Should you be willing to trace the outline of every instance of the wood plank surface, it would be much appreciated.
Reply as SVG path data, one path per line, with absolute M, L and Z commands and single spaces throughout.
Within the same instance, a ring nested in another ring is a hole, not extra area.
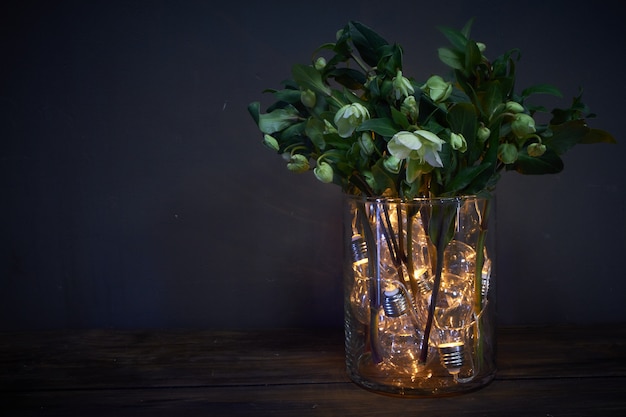
M 498 375 L 490 385 L 478 391 L 453 397 L 432 399 L 409 399 L 388 397 L 361 389 L 349 381 L 344 370 L 343 335 L 340 330 L 312 330 L 294 329 L 241 332 L 175 330 L 96 330 L 0 334 L 0 416 L 164 416 L 182 414 L 186 416 L 386 416 L 411 415 L 446 416 L 450 415 L 515 416 L 626 416 L 626 325 L 597 326 L 521 327 L 498 329 Z

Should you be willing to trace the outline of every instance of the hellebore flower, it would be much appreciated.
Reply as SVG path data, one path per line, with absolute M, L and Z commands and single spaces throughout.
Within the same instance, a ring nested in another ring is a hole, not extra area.
M 444 167 L 439 154 L 445 141 L 440 138 L 432 132 L 424 130 L 418 130 L 414 132 L 400 131 L 394 135 L 387 145 L 390 154 L 396 158 L 405 160 L 415 166 L 416 161 L 423 172 L 428 172 L 434 167 Z M 411 182 L 414 180 L 413 175 L 409 176 L 409 172 L 407 170 L 407 179 Z
M 325 58 L 324 57 L 320 57 L 315 61 L 314 66 L 314 68 L 319 71 L 323 70 L 326 66 L 327 62 Z
M 533 143 L 528 146 L 527 151 L 528 155 L 532 157 L 539 157 L 543 155 L 546 151 L 546 147 L 544 144 L 538 143 Z
M 326 162 L 322 161 L 318 161 L 317 165 L 314 169 L 314 174 L 316 178 L 320 181 L 324 183 L 331 183 L 333 179 L 333 170 L 330 164 Z
M 524 107 L 520 104 L 514 101 L 510 101 L 506 102 L 505 107 L 506 111 L 508 111 L 514 113 L 521 113 L 524 111 Z
M 335 115 L 334 120 L 337 127 L 338 133 L 342 138 L 346 138 L 350 136 L 359 125 L 370 117 L 369 112 L 366 107 L 358 103 L 354 103 L 352 104 L 346 105 L 339 109 Z
M 400 171 L 402 160 L 392 155 L 388 156 L 383 162 L 384 167 L 390 172 L 396 174 Z
M 411 120 L 416 121 L 418 117 L 419 113 L 417 103 L 415 97 L 411 95 L 405 98 L 402 104 L 400 109 L 401 113 Z
M 451 83 L 443 80 L 443 78 L 437 75 L 433 75 L 435 76 L 431 76 L 421 88 L 434 102 L 440 102 L 444 101 L 451 95 L 453 88 Z
M 450 135 L 450 144 L 452 148 L 452 149 L 457 150 L 463 153 L 467 150 L 467 144 L 466 140 L 462 134 L 452 133 Z
M 498 146 L 497 155 L 499 160 L 500 159 L 503 163 L 508 164 L 514 163 L 518 157 L 518 152 L 517 148 L 514 144 L 508 143 L 503 143 Z
M 263 144 L 272 150 L 279 151 L 279 145 L 277 140 L 272 136 L 268 134 L 264 134 Z
M 375 150 L 375 146 L 372 138 L 372 134 L 369 132 L 363 132 L 360 137 L 359 139 L 359 143 L 365 155 L 369 155 L 373 154 Z
M 480 142 L 483 143 L 488 139 L 491 133 L 490 129 L 486 127 L 483 125 L 478 129 L 477 133 L 477 137 Z
M 414 93 L 414 89 L 410 81 L 406 78 L 402 76 L 402 71 L 398 70 L 396 77 L 392 78 L 393 89 L 396 100 L 398 100 L 403 97 L 408 97 L 409 95 Z
M 297 173 L 302 173 L 308 171 L 310 167 L 308 159 L 304 155 L 300 154 L 292 154 L 289 159 L 287 164 L 287 168 L 291 171 Z
M 517 138 L 520 139 L 530 134 L 535 133 L 535 120 L 529 115 L 521 113 L 515 115 L 514 121 L 511 124 L 511 129 Z
M 311 108 L 315 107 L 316 101 L 316 97 L 315 92 L 309 89 L 308 89 L 301 91 L 301 95 L 300 99 L 303 105 L 304 105 L 309 108 Z

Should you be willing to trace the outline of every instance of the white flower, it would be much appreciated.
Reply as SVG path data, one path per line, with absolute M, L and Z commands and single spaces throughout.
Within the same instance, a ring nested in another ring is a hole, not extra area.
M 407 159 L 416 160 L 422 164 L 426 163 L 432 167 L 444 167 L 439 154 L 445 141 L 440 138 L 432 132 L 424 130 L 418 130 L 414 132 L 400 131 L 394 135 L 387 145 L 390 154 L 399 159 Z
M 369 112 L 366 107 L 358 103 L 355 103 L 346 105 L 339 109 L 334 117 L 334 121 L 337 127 L 339 136 L 346 138 L 350 136 L 359 125 L 370 117 Z

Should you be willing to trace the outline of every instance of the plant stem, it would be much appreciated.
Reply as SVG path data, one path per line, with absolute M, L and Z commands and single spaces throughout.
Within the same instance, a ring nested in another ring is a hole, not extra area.
M 430 237 L 432 241 L 434 236 L 434 242 L 436 249 L 436 262 L 435 275 L 428 312 L 427 320 L 424 332 L 424 337 L 422 341 L 419 362 L 421 364 L 425 364 L 427 360 L 429 341 L 431 331 L 434 318 L 434 314 L 441 282 L 443 266 L 443 262 L 444 252 L 449 240 L 447 235 L 456 210 L 452 211 L 452 217 L 450 214 L 446 205 L 441 206 L 442 210 L 434 212 L 431 219 L 437 221 L 435 235 Z M 431 233 L 433 227 L 429 227 Z
M 372 249 L 376 247 L 376 241 L 370 226 L 366 213 L 365 203 L 357 203 L 356 208 L 358 218 L 362 226 L 362 229 L 365 240 L 368 253 L 368 275 L 370 278 L 370 332 L 369 341 L 373 363 L 380 363 L 382 360 L 382 349 L 379 344 L 378 325 L 379 316 L 378 314 L 381 304 L 381 293 L 380 266 L 377 251 Z
M 484 253 L 485 241 L 488 228 L 488 221 L 491 205 L 490 199 L 485 199 L 481 212 L 481 221 L 479 227 L 479 233 L 476 246 L 476 263 L 474 275 L 474 313 L 479 316 L 483 308 L 482 281 L 482 272 L 484 264 Z M 479 360 L 477 367 L 476 373 L 478 373 L 483 361 L 483 343 L 481 319 L 478 317 L 474 325 L 476 330 L 475 333 L 475 348 L 476 356 Z

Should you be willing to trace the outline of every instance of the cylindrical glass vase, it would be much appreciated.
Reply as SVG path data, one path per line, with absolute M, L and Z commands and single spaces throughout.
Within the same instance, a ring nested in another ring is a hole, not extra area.
M 344 271 L 345 297 L 345 340 L 347 373 L 355 383 L 367 389 L 392 395 L 416 397 L 444 396 L 474 390 L 488 384 L 495 377 L 495 299 L 493 223 L 494 200 L 473 196 L 446 198 L 427 198 L 410 200 L 370 198 L 345 195 L 346 253 Z

